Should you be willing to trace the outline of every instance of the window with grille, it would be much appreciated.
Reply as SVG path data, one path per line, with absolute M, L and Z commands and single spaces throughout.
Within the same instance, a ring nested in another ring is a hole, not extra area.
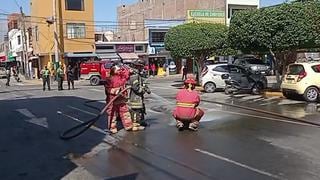
M 68 23 L 67 26 L 67 38 L 70 39 L 78 39 L 85 38 L 85 24 L 83 23 Z

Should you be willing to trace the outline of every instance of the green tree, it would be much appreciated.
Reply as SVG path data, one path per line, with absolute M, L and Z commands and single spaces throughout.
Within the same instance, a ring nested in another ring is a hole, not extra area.
M 276 66 L 277 80 L 280 84 L 279 72 L 278 74 L 279 66 L 279 62 L 276 57 L 276 53 L 283 53 L 287 51 L 295 51 L 302 48 L 310 48 L 319 47 L 319 20 L 320 6 L 319 2 L 293 2 L 295 3 L 284 4 L 279 6 L 255 10 L 249 10 L 236 13 L 231 20 L 229 32 L 229 37 L 232 47 L 239 49 L 245 52 L 269 52 L 274 58 Z M 285 62 L 280 64 L 286 64 Z
M 170 51 L 171 55 L 176 58 L 188 58 L 195 59 L 198 63 L 198 77 L 203 64 L 205 59 L 214 54 L 226 52 L 222 50 L 227 47 L 226 44 L 227 42 L 228 30 L 226 26 L 221 24 L 203 23 L 189 23 L 181 25 L 172 28 L 166 33 L 165 42 L 165 48 Z

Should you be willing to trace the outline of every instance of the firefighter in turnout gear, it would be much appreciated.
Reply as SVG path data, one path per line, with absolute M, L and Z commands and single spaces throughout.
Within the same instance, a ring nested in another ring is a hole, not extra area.
M 58 88 L 59 91 L 63 90 L 63 82 L 65 73 L 64 72 L 64 67 L 61 65 L 57 70 L 57 74 Z
M 179 130 L 183 130 L 187 128 L 191 130 L 196 131 L 198 128 L 200 120 L 204 114 L 203 110 L 197 107 L 200 103 L 200 97 L 197 91 L 193 90 L 195 89 L 196 82 L 193 78 L 188 78 L 184 83 L 185 87 L 186 88 L 182 89 L 177 93 L 176 98 L 176 107 L 174 111 L 173 112 L 173 116 L 176 120 L 176 125 Z
M 125 129 L 125 130 L 130 131 L 130 130 L 135 131 L 144 130 L 144 127 L 137 123 L 133 124 L 130 112 L 129 113 L 129 108 L 127 104 L 127 92 L 124 92 L 124 93 L 114 100 L 112 104 L 107 108 L 106 112 L 107 112 L 109 129 L 111 133 L 117 133 L 117 117 L 119 116 Z M 120 67 L 116 65 L 111 68 L 110 76 L 111 77 L 107 79 L 105 86 L 106 96 L 107 94 L 106 101 L 107 103 L 111 100 L 115 98 L 121 91 L 125 89 L 126 84 L 130 76 L 130 69 L 124 66 Z
M 45 91 L 46 84 L 47 84 L 49 92 L 51 90 L 50 87 L 50 72 L 48 68 L 47 67 L 46 65 L 44 68 L 45 69 L 42 69 L 40 73 L 42 77 L 43 83 L 43 91 Z
M 146 93 L 150 94 L 151 92 L 149 88 L 145 83 L 145 81 L 142 76 L 142 70 L 143 66 L 144 65 L 140 64 L 135 63 L 137 64 L 132 64 L 133 68 L 133 73 L 130 77 L 129 82 L 128 80 L 128 85 L 131 86 L 129 97 L 128 105 L 129 105 L 131 112 L 131 116 L 134 124 L 139 124 L 143 126 L 147 126 L 147 125 L 144 118 L 146 113 L 144 101 L 144 94 Z

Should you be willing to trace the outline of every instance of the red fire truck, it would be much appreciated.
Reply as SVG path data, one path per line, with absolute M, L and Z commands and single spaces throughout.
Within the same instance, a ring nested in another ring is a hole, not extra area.
M 91 85 L 93 86 L 97 86 L 98 85 L 106 80 L 106 78 L 110 76 L 110 70 L 114 62 L 109 60 L 103 60 L 101 61 L 92 61 L 84 62 L 80 64 L 80 78 L 82 79 L 89 80 Z

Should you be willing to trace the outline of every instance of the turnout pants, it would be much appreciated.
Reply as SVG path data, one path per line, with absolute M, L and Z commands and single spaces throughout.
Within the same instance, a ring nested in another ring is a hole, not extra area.
M 106 111 L 108 116 L 108 124 L 110 129 L 113 133 L 117 132 L 117 117 L 119 116 L 126 131 L 127 130 L 132 130 L 132 129 L 134 125 L 132 121 L 128 106 L 127 105 L 126 103 L 119 103 L 115 102 L 109 106 Z
M 44 77 L 46 78 L 42 78 L 43 82 L 43 90 L 47 89 L 45 88 L 47 83 L 48 89 L 48 90 L 52 90 L 50 88 L 50 77 Z
M 67 80 L 68 84 L 68 88 L 70 91 L 70 85 L 72 85 L 72 89 L 74 89 L 74 80 L 70 78 L 70 79 Z
M 58 90 L 63 90 L 63 78 L 62 77 L 58 77 Z
M 188 117 L 190 118 L 182 117 L 184 118 L 177 116 L 174 112 L 173 116 L 176 120 L 177 126 L 178 127 L 182 124 L 190 123 L 189 126 L 189 127 L 198 128 L 198 127 L 200 123 L 199 123 L 204 114 L 204 111 L 199 108 L 196 108 L 196 112 L 194 116 L 192 117 Z

